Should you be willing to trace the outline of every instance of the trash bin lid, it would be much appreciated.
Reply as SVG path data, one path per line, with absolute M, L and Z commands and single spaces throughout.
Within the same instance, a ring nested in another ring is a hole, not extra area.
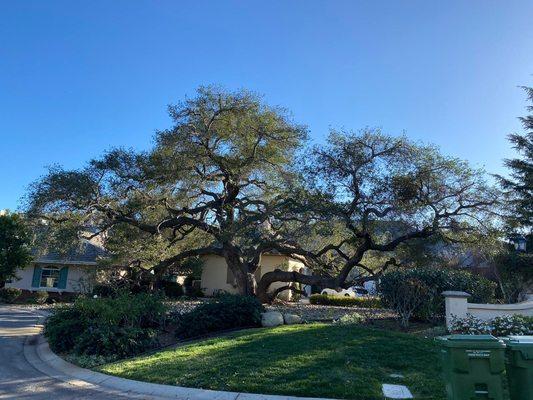
M 508 336 L 506 342 L 508 348 L 512 351 L 519 351 L 524 359 L 529 360 L 533 360 L 533 336 Z
M 529 336 L 523 335 L 525 336 L 520 336 L 516 335 L 518 336 L 508 336 L 507 338 L 509 339 L 509 343 L 515 344 L 532 345 L 533 345 L 533 336 Z
M 491 335 L 477 335 L 457 334 L 453 334 L 440 338 L 443 345 L 447 347 L 462 348 L 501 348 L 505 346 L 503 341 Z

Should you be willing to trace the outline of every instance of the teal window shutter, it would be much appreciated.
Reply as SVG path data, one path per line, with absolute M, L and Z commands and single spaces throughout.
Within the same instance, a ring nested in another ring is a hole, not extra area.
M 40 287 L 40 284 L 42 269 L 40 266 L 36 265 L 35 264 L 34 269 L 32 281 L 32 287 L 36 287 L 36 288 Z
M 59 275 L 59 279 L 57 287 L 59 288 L 57 289 L 64 289 L 66 288 L 68 272 L 68 267 L 66 266 L 62 268 L 61 269 Z

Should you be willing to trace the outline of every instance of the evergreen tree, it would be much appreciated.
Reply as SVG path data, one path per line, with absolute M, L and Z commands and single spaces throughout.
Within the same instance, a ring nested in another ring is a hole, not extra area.
M 508 136 L 509 140 L 518 154 L 518 158 L 508 159 L 505 160 L 505 164 L 510 170 L 510 177 L 506 177 L 498 176 L 502 186 L 507 193 L 510 207 L 508 218 L 508 222 L 511 229 L 524 228 L 529 235 L 533 224 L 533 105 L 526 107 L 532 114 L 519 118 L 525 130 L 524 134 L 513 133 Z M 527 87 L 523 87 L 528 96 L 528 100 L 533 104 L 533 88 Z

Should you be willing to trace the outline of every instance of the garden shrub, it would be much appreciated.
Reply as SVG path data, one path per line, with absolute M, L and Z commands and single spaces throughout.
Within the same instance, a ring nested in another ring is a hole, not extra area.
M 0 289 L 0 302 L 11 303 L 12 303 L 22 294 L 22 290 L 17 288 L 7 288 L 5 287 Z
M 90 326 L 81 333 L 78 338 L 73 349 L 75 354 L 81 354 L 90 356 L 109 355 L 114 355 L 118 358 L 126 357 L 134 354 L 138 354 L 150 348 L 154 347 L 157 343 L 156 330 L 147 328 L 142 328 L 129 326 L 123 327 L 112 325 L 104 324 L 100 326 Z
M 195 281 L 196 279 L 194 275 L 189 275 L 184 279 L 183 286 L 186 288 L 188 288 L 192 287 L 194 279 Z
M 162 284 L 165 295 L 169 298 L 178 298 L 184 295 L 184 291 L 182 285 L 176 282 L 170 281 L 163 281 L 163 284 Z
M 365 322 L 366 318 L 362 315 L 355 313 L 349 313 L 351 314 L 346 314 L 342 316 L 338 319 L 332 322 L 335 324 L 344 325 L 362 324 L 361 323 Z
M 451 333 L 470 334 L 490 334 L 501 337 L 512 335 L 533 335 L 533 317 L 517 315 L 509 315 L 497 317 L 487 321 L 483 321 L 469 314 L 464 318 L 453 318 L 449 329 Z
M 387 296 L 387 305 L 398 313 L 400 324 L 402 328 L 407 328 L 412 317 L 418 309 L 422 307 L 430 289 L 428 287 L 423 281 L 413 277 L 409 277 L 401 283 L 390 290 Z
M 184 281 L 185 294 L 190 297 L 203 297 L 205 296 L 201 287 L 201 280 L 194 279 L 192 276 L 190 280 L 188 276 Z
M 100 283 L 93 286 L 92 295 L 95 295 L 99 297 L 114 297 L 117 293 L 117 288 L 114 286 L 110 284 L 104 284 Z
M 425 293 L 421 294 L 420 302 L 413 311 L 412 316 L 420 320 L 430 322 L 435 322 L 443 318 L 445 310 L 443 292 L 447 290 L 452 290 L 465 291 L 471 294 L 470 301 L 478 303 L 488 303 L 494 300 L 496 284 L 478 275 L 474 275 L 467 271 L 447 269 L 414 268 L 410 269 L 400 269 L 389 272 L 383 275 L 379 288 L 382 300 L 384 305 L 395 310 L 395 300 L 398 300 L 398 291 L 402 291 L 401 286 L 406 284 L 414 279 L 426 288 Z
M 45 304 L 47 301 L 49 297 L 49 293 L 45 291 L 37 291 L 33 293 L 32 299 L 35 303 L 40 304 Z
M 533 284 L 533 255 L 532 253 L 524 253 L 513 250 L 499 254 L 495 258 L 495 263 L 497 268 L 501 286 L 502 296 L 505 303 L 515 303 L 523 300 L 523 296 Z
M 156 345 L 156 330 L 164 323 L 166 311 L 162 296 L 158 295 L 140 294 L 134 295 L 124 292 L 112 298 L 78 298 L 72 305 L 59 308 L 47 321 L 45 328 L 45 334 L 53 350 L 60 353 L 71 352 L 77 355 L 91 355 L 102 356 L 115 355 L 122 357 L 136 354 Z
M 247 296 L 225 294 L 221 295 L 212 302 L 200 305 L 188 313 L 176 316 L 177 327 L 176 332 L 176 336 L 180 338 L 191 338 L 207 334 L 213 332 L 236 328 L 247 327 L 260 326 L 261 318 L 261 314 L 264 309 L 258 298 Z
M 491 333 L 495 336 L 522 335 L 533 335 L 533 317 L 524 316 L 518 315 L 507 315 L 494 318 L 490 322 L 490 327 Z
M 310 303 L 318 305 L 342 306 L 347 307 L 375 308 L 381 308 L 382 306 L 381 299 L 377 297 L 351 297 L 330 295 L 314 294 L 310 296 Z
M 469 313 L 465 318 L 452 318 L 449 329 L 450 333 L 465 334 L 475 335 L 486 334 L 490 334 L 489 324 L 485 321 L 476 318 Z
M 45 327 L 45 336 L 47 337 L 50 347 L 55 351 L 59 353 L 64 353 L 73 349 L 79 337 L 87 327 L 89 322 L 75 306 L 63 306 L 62 307 L 55 309 L 52 315 L 47 319 Z

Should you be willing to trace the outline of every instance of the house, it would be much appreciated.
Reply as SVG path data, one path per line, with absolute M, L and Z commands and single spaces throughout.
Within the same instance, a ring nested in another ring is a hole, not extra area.
M 223 257 L 216 255 L 208 255 L 203 258 L 203 264 L 201 278 L 201 287 L 205 295 L 211 296 L 220 292 L 237 293 L 237 288 L 234 277 L 231 271 L 228 267 Z M 278 269 L 290 271 L 297 271 L 305 273 L 306 269 L 302 262 L 280 254 L 268 253 L 261 256 L 261 266 L 256 272 L 256 280 L 266 273 Z M 280 293 L 279 298 L 286 300 L 290 300 L 292 296 L 292 292 L 287 290 Z M 270 291 L 288 284 L 283 282 L 277 282 L 271 285 Z
M 64 255 L 52 251 L 36 257 L 29 266 L 17 272 L 18 279 L 14 279 L 6 283 L 6 287 L 18 288 L 27 292 L 42 291 L 59 294 L 68 293 L 77 293 L 90 291 L 96 279 L 96 269 L 98 258 L 105 256 L 106 252 L 99 242 L 82 240 L 77 248 Z M 211 296 L 220 292 L 237 293 L 237 287 L 234 278 L 223 257 L 216 255 L 207 255 L 203 259 L 200 287 L 206 296 Z M 261 266 L 255 274 L 258 278 L 265 273 L 279 268 L 290 271 L 296 270 L 302 272 L 306 270 L 301 262 L 280 254 L 264 254 L 262 258 Z M 286 300 L 291 299 L 292 293 L 288 290 L 281 293 L 279 297 Z M 272 285 L 270 289 L 275 289 L 286 284 L 280 282 Z
M 104 249 L 96 243 L 83 240 L 77 248 L 64 255 L 52 251 L 36 257 L 29 266 L 17 272 L 18 279 L 13 279 L 6 283 L 6 287 L 18 288 L 28 292 L 39 291 L 45 291 L 58 294 L 67 293 L 76 293 L 89 291 L 95 279 L 96 271 L 97 259 L 105 254 Z

